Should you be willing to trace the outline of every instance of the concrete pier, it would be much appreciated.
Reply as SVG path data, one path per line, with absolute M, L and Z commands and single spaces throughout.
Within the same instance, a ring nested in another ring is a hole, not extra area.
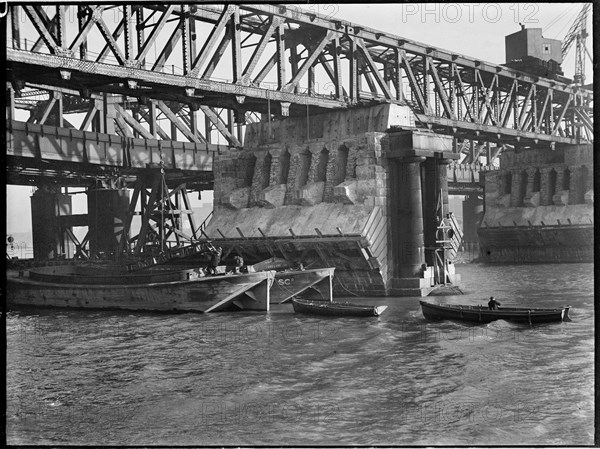
M 486 173 L 485 184 L 485 214 L 478 232 L 481 245 L 481 258 L 489 262 L 574 262 L 593 261 L 593 178 L 593 145 L 561 145 L 551 152 L 547 149 L 534 149 L 506 151 L 501 154 L 500 171 Z
M 71 196 L 43 187 L 34 192 L 31 198 L 32 237 L 33 243 L 34 259 L 45 260 L 72 257 L 73 251 L 64 234 L 61 217 L 70 216 L 72 212 Z
M 399 205 L 394 212 L 392 221 L 394 242 L 393 251 L 395 255 L 395 278 L 409 278 L 420 277 L 425 260 L 423 210 L 421 184 L 421 169 L 420 164 L 425 161 L 425 157 L 407 157 L 399 160 L 397 164 L 398 178 L 392 182 L 398 182 L 393 194 Z
M 434 287 L 433 270 L 426 266 L 425 253 L 423 205 L 424 200 L 422 165 L 429 159 L 440 161 L 458 157 L 452 151 L 451 138 L 416 129 L 409 107 L 388 104 L 362 109 L 335 112 L 313 117 L 290 118 L 250 125 L 247 129 L 244 148 L 221 153 L 215 160 L 215 190 L 214 215 L 204 232 L 211 240 L 224 248 L 224 257 L 238 253 L 250 264 L 272 257 L 280 257 L 308 268 L 335 267 L 334 291 L 336 295 L 425 295 Z M 447 199 L 447 182 L 440 183 Z

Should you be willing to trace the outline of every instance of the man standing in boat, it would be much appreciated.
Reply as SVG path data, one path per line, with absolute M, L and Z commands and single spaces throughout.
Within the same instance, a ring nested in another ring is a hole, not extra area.
M 233 272 L 234 270 L 234 274 L 239 274 L 244 264 L 244 261 L 241 255 L 237 254 L 234 258 L 235 266 Z
M 489 301 L 488 304 L 489 309 L 492 310 L 497 310 L 501 303 L 500 303 L 493 298 L 495 297 L 491 296 Z
M 222 252 L 222 247 L 215 247 L 211 245 L 209 248 L 210 253 L 210 261 L 207 267 L 208 274 L 213 275 L 217 275 L 217 268 L 221 260 Z

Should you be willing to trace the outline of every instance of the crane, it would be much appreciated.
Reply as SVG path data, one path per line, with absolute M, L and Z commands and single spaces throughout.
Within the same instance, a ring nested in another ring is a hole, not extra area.
M 574 41 L 576 45 L 575 63 L 574 84 L 583 85 L 585 80 L 585 52 L 592 62 L 592 58 L 586 46 L 586 39 L 588 35 L 586 27 L 587 27 L 587 19 L 591 4 L 592 3 L 586 3 L 583 7 L 571 26 L 567 34 L 563 40 L 561 49 L 563 60 L 564 60 Z

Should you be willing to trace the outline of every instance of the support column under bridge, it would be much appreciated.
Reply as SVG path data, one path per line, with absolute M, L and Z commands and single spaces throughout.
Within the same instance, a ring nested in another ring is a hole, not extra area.
M 126 187 L 116 188 L 101 186 L 87 188 L 87 214 L 73 214 L 73 202 L 70 194 L 61 192 L 60 188 L 43 185 L 31 195 L 31 212 L 34 256 L 36 260 L 68 259 L 79 258 L 100 258 L 113 257 L 119 250 L 119 244 L 123 236 L 123 226 L 129 207 L 129 196 Z M 82 228 L 86 230 L 84 238 L 77 237 L 75 228 Z
M 424 168 L 424 162 L 430 160 L 440 163 L 440 170 L 445 170 L 447 160 L 455 158 L 451 138 L 416 129 L 410 108 L 396 105 L 379 105 L 367 108 L 333 112 L 322 115 L 258 123 L 249 126 L 245 137 L 246 147 L 220 154 L 215 160 L 214 215 L 205 230 L 205 237 L 224 248 L 224 255 L 241 254 L 248 265 L 271 258 L 279 266 L 336 267 L 334 290 L 337 295 L 386 295 L 419 296 L 427 294 L 436 285 L 433 270 L 426 263 L 425 220 L 434 220 L 424 202 L 424 185 L 435 184 Z M 447 197 L 447 182 L 441 195 Z

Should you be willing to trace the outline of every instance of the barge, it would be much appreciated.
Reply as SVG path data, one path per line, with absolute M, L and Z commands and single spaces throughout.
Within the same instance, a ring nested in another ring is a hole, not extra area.
M 214 276 L 205 276 L 202 269 L 152 270 L 137 273 L 119 274 L 111 271 L 103 272 L 92 267 L 70 266 L 59 266 L 43 267 L 27 270 L 7 270 L 7 304 L 9 308 L 21 306 L 99 309 L 116 309 L 165 312 L 212 312 L 230 310 L 255 310 L 268 311 L 270 302 L 270 290 L 275 278 L 275 271 L 270 271 L 242 274 L 222 274 Z

